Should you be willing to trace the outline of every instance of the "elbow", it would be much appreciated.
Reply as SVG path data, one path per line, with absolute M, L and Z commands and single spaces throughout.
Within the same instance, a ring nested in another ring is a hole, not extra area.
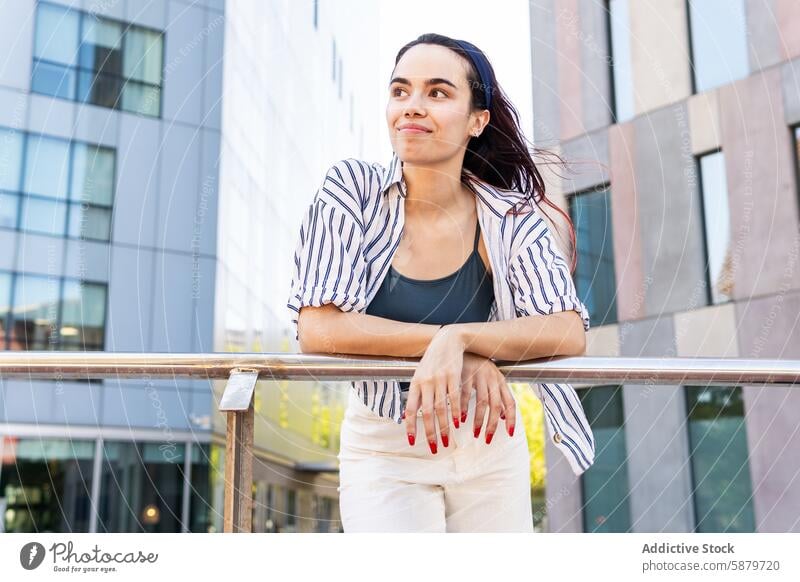
M 301 353 L 315 353 L 316 349 L 315 326 L 310 324 L 309 320 L 311 316 L 308 308 L 304 307 L 300 311 L 297 324 L 298 328 L 298 334 L 299 346 Z
M 586 333 L 582 326 L 581 327 L 580 331 L 577 335 L 575 350 L 571 355 L 576 357 L 584 356 L 586 352 Z
M 560 337 L 563 339 L 559 342 L 558 355 L 576 357 L 585 355 L 586 349 L 586 332 L 580 315 L 576 311 L 560 312 L 557 316 L 563 319 L 563 323 L 559 323 L 561 331 Z
M 335 353 L 336 351 L 332 334 L 328 331 L 336 327 L 328 324 L 334 313 L 342 313 L 335 306 L 327 304 L 321 307 L 302 307 L 298 319 L 298 334 L 299 346 L 301 353 Z

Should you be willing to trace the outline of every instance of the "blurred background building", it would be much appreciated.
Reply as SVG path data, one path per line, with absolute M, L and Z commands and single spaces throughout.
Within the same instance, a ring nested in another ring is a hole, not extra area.
M 348 10 L 334 0 L 13 0 L 0 6 L 0 349 L 144 352 L 298 352 L 284 310 L 299 219 L 332 161 L 352 156 L 380 162 L 382 98 L 395 51 L 418 33 L 436 31 L 491 46 L 490 58 L 519 34 L 508 3 L 505 29 L 456 22 L 448 12 L 413 32 L 396 12 L 384 37 L 379 33 L 379 3 L 367 0 Z M 530 55 L 497 58 L 498 75 L 512 86 L 509 62 L 532 80 L 532 135 L 537 146 L 561 153 L 574 171 L 546 176 L 550 194 L 568 209 L 577 229 L 577 289 L 591 312 L 588 355 L 798 358 L 798 147 L 800 132 L 800 4 L 787 0 L 529 0 Z M 585 387 L 580 392 L 597 441 L 597 462 L 577 480 L 553 445 L 542 440 L 541 407 L 522 391 L 532 457 L 536 528 L 553 531 L 799 531 L 800 500 L 797 416 L 800 394 L 781 388 L 644 385 Z M 0 381 L 0 531 L 222 531 L 225 419 L 215 410 L 224 382 L 144 379 L 93 381 Z M 338 433 L 349 384 L 259 382 L 256 389 L 254 531 L 338 531 L 337 474 Z
M 343 33 L 358 22 L 329 3 L 202 0 L 113 1 L 71 0 L 17 0 L 0 4 L 0 290 L 0 339 L 5 350 L 97 350 L 135 352 L 296 351 L 283 315 L 292 249 L 305 200 L 295 193 L 314 192 L 330 161 L 375 148 L 376 131 L 355 115 L 356 108 L 376 100 L 377 79 L 363 74 L 378 69 L 372 61 L 377 40 L 366 25 L 357 38 Z M 189 380 L 22 381 L 4 379 L 0 388 L 0 531 L 221 531 L 225 422 L 215 409 L 224 382 Z M 289 400 L 286 383 L 259 382 L 256 399 L 255 531 L 338 531 L 336 453 L 345 393 L 313 382 L 295 385 Z M 367 9 L 357 17 L 372 22 L 377 15 Z
M 592 316 L 587 355 L 800 358 L 798 243 L 798 143 L 800 139 L 800 4 L 792 0 L 531 0 L 534 130 L 536 144 L 560 152 L 572 168 L 553 183 L 575 222 L 579 259 L 574 280 Z M 547 500 L 551 531 L 720 532 L 800 532 L 799 433 L 800 392 L 788 388 L 657 386 L 649 385 L 595 386 L 580 393 L 596 435 L 597 461 L 577 482 L 564 461 L 548 450 Z

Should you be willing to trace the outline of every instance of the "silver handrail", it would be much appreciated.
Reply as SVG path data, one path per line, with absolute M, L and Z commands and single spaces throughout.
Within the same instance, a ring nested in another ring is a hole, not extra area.
M 259 371 L 260 379 L 281 380 L 325 380 L 329 381 L 411 379 L 418 362 L 418 358 L 392 358 L 364 356 L 264 353 L 205 353 L 201 354 L 161 353 L 27 351 L 23 352 L 0 352 L 0 376 L 53 379 L 128 378 L 146 375 L 152 378 L 180 378 L 227 379 L 234 369 L 245 368 Z M 683 384 L 696 382 L 710 385 L 751 384 L 773 384 L 790 385 L 800 382 L 800 360 L 719 358 L 694 357 L 686 358 L 580 356 L 545 358 L 519 363 L 497 361 L 499 368 L 509 380 L 523 382 L 552 382 L 559 381 L 601 383 L 634 383 Z
M 224 532 L 251 532 L 254 418 L 253 397 L 256 380 L 314 380 L 337 381 L 364 380 L 407 380 L 412 378 L 419 359 L 364 356 L 300 354 L 224 353 L 184 354 L 162 353 L 24 351 L 20 352 L 0 352 L 0 379 L 15 378 L 63 380 L 77 379 L 128 378 L 134 377 L 228 379 L 218 410 L 227 413 L 224 514 Z M 736 384 L 800 385 L 800 360 L 707 358 L 605 357 L 583 356 L 579 357 L 552 357 L 517 363 L 497 361 L 498 367 L 511 382 L 560 382 L 600 384 L 623 383 L 664 385 L 697 384 L 720 386 Z

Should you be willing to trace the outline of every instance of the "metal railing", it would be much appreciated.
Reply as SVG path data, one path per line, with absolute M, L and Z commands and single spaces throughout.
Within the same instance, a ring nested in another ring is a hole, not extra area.
M 0 379 L 11 378 L 58 380 L 120 378 L 177 378 L 228 379 L 218 410 L 227 413 L 223 532 L 251 532 L 252 509 L 254 413 L 254 388 L 257 380 L 315 380 L 338 381 L 363 380 L 410 380 L 420 359 L 330 355 L 241 353 L 237 354 L 219 353 L 190 354 L 96 352 L 0 352 Z M 508 380 L 519 382 L 566 382 L 578 384 L 619 384 L 623 383 L 665 385 L 697 384 L 719 386 L 748 384 L 793 385 L 800 383 L 800 360 L 704 358 L 648 358 L 583 356 L 543 358 L 522 363 L 496 363 Z

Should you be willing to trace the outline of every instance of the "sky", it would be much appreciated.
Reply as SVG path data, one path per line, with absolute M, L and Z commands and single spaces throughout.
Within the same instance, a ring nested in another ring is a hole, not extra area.
M 532 141 L 532 97 L 530 35 L 528 0 L 496 0 L 490 3 L 473 0 L 380 0 L 380 63 L 381 71 L 387 79 L 394 65 L 395 55 L 403 45 L 424 33 L 434 32 L 473 43 L 485 53 L 494 68 L 498 81 L 519 113 L 522 128 L 528 139 Z M 382 130 L 380 148 L 381 161 L 389 159 L 392 152 L 386 128 L 385 115 L 386 93 L 378 105 L 379 126 Z

